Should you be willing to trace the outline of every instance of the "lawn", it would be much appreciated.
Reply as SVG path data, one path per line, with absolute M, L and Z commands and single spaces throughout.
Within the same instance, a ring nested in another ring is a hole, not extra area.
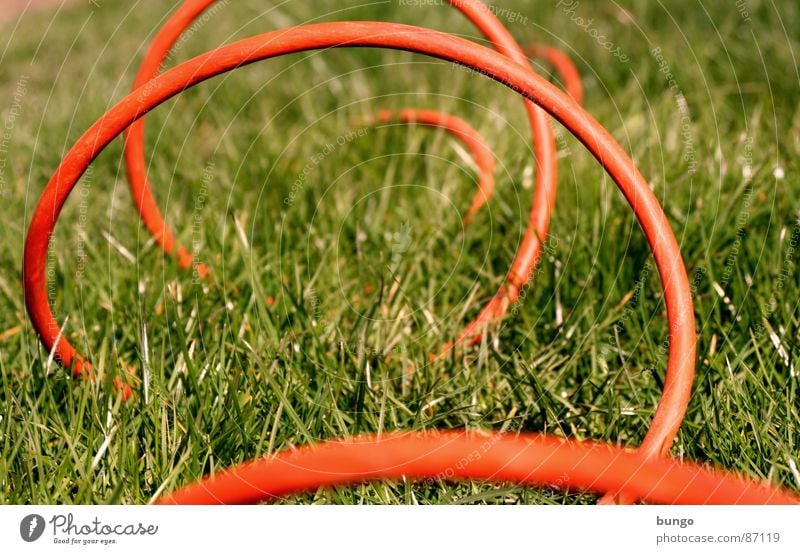
M 0 190 L 4 215 L 0 235 L 0 499 L 2 503 L 140 503 L 234 463 L 315 441 L 393 430 L 459 428 L 535 432 L 635 446 L 642 441 L 659 398 L 666 364 L 666 323 L 660 285 L 641 230 L 618 189 L 581 145 L 558 126 L 560 189 L 546 254 L 523 300 L 481 344 L 432 363 L 427 356 L 461 329 L 501 284 L 526 227 L 533 186 L 533 154 L 522 102 L 502 86 L 451 64 L 400 52 L 352 50 L 296 55 L 256 64 L 205 83 L 158 108 L 148 118 L 149 173 L 159 204 L 178 237 L 212 268 L 211 279 L 200 280 L 163 255 L 140 222 L 130 199 L 119 139 L 100 156 L 68 202 L 53 239 L 50 296 L 69 339 L 92 359 L 100 379 L 76 383 L 45 352 L 27 320 L 20 278 L 23 241 L 31 210 L 64 153 L 85 129 L 130 89 L 143 52 L 176 1 L 83 3 L 2 23 L 0 58 Z M 798 379 L 800 219 L 800 112 L 797 107 L 800 5 L 790 0 L 743 4 L 678 0 L 667 3 L 628 0 L 623 2 L 505 2 L 494 9 L 520 42 L 560 45 L 574 58 L 583 78 L 586 108 L 624 145 L 659 196 L 681 247 L 694 294 L 698 339 L 697 378 L 686 418 L 671 451 L 674 457 L 720 466 L 800 492 L 800 447 Z M 307 2 L 270 3 L 225 0 L 180 40 L 168 66 L 218 45 L 268 30 L 314 21 L 373 19 L 423 25 L 482 40 L 462 16 L 446 6 L 424 2 L 336 2 L 318 11 Z M 574 490 L 545 490 L 481 483 L 381 482 L 308 494 L 285 502 L 393 504 L 476 503 L 593 503 L 597 497 Z M 456 113 L 481 132 L 498 157 L 496 195 L 467 228 L 460 223 L 475 188 L 475 172 L 464 149 L 447 133 L 411 126 L 364 126 L 362 119 L 381 110 L 411 106 Z M 138 393 L 124 404 L 109 383 L 121 375 Z

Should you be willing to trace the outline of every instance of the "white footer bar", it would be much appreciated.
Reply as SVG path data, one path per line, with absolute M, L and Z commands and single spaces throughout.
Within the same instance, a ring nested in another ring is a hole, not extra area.
M 666 552 L 731 553 L 735 552 L 800 553 L 800 507 L 526 506 L 239 506 L 210 507 L 105 506 L 0 506 L 0 552 L 28 553 L 51 552 L 104 552 L 113 553 L 182 552 L 249 553 L 254 549 L 265 551 L 375 553 L 462 552 L 580 552 L 584 549 L 619 553 Z

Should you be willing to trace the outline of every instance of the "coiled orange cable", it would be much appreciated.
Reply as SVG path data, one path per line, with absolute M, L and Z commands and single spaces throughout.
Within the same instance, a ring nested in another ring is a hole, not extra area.
M 706 504 L 786 504 L 798 502 L 798 498 L 782 491 L 739 478 L 725 472 L 700 468 L 692 464 L 661 458 L 644 461 L 638 454 L 600 443 L 568 441 L 541 435 L 514 436 L 458 432 L 401 433 L 331 442 L 279 453 L 273 457 L 250 462 L 179 490 L 158 500 L 159 504 L 234 504 L 259 502 L 317 489 L 321 486 L 341 485 L 386 478 L 433 479 L 481 479 L 498 482 L 507 481 L 535 486 L 550 486 L 557 482 L 561 488 L 588 490 L 598 492 L 619 491 L 626 496 L 657 503 Z
M 664 393 L 640 452 L 628 455 L 644 468 L 677 463 L 655 458 L 666 453 L 679 426 L 688 400 L 694 369 L 694 318 L 688 282 L 676 241 L 665 216 L 649 187 L 624 151 L 604 129 L 572 99 L 524 66 L 502 55 L 468 41 L 431 30 L 397 24 L 370 22 L 349 22 L 301 26 L 265 34 L 224 46 L 191 60 L 149 81 L 113 107 L 78 140 L 49 182 L 34 213 L 26 240 L 24 263 L 26 305 L 34 325 L 45 346 L 78 375 L 90 375 L 91 366 L 61 334 L 47 299 L 46 255 L 54 225 L 70 191 L 91 162 L 110 141 L 149 110 L 183 90 L 213 76 L 262 59 L 305 50 L 351 46 L 392 48 L 425 54 L 461 64 L 492 77 L 548 111 L 582 141 L 613 178 L 633 208 L 652 249 L 665 293 L 670 332 L 670 348 Z M 612 479 L 599 479 L 596 486 L 576 477 L 576 486 L 659 501 L 669 500 L 670 496 L 649 495 L 642 491 L 656 489 L 658 484 L 643 475 L 634 487 Z M 404 435 L 403 450 L 383 459 L 387 464 L 393 456 L 421 455 L 431 447 L 429 436 Z M 457 475 L 537 483 L 537 478 L 523 479 L 519 473 L 503 472 L 509 458 L 490 475 L 469 466 Z M 590 449 L 585 453 L 591 467 L 600 475 L 609 470 L 609 458 Z M 330 447 L 345 460 L 362 442 L 356 442 Z M 727 477 L 694 468 L 699 475 L 725 486 Z M 497 436 L 495 444 L 529 444 L 529 439 Z M 471 448 L 470 435 L 451 435 L 447 441 Z M 310 464 L 321 451 L 312 448 L 304 452 Z M 365 478 L 377 478 L 383 473 L 356 469 Z M 288 475 L 282 485 L 288 490 L 298 490 Z M 439 474 L 432 465 L 426 474 L 423 466 L 415 476 Z M 387 476 L 395 475 L 388 464 L 383 471 Z M 356 481 L 359 475 L 349 474 L 346 482 Z M 664 473 L 641 473 L 664 479 Z M 675 495 L 676 501 L 687 501 L 687 496 Z M 783 494 L 781 502 L 795 499 Z M 613 455 L 623 455 L 618 450 L 608 449 Z M 563 442 L 570 448 L 578 447 L 570 442 Z M 214 488 L 213 481 L 202 485 Z

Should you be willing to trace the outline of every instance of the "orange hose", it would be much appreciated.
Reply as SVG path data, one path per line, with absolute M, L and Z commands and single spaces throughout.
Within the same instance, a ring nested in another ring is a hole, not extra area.
M 176 244 L 174 234 L 163 219 L 148 182 L 145 154 L 145 119 L 141 118 L 128 128 L 125 133 L 124 151 L 129 184 L 133 200 L 141 219 L 152 236 L 168 255 L 175 253 L 181 268 L 186 269 L 196 265 L 195 269 L 200 277 L 206 276 L 210 269 L 203 263 L 194 264 L 194 256 L 182 246 Z M 169 52 L 181 35 L 201 13 L 217 0 L 188 0 L 181 5 L 158 32 L 147 51 L 134 81 L 133 90 L 140 88 L 157 75 Z
M 529 282 L 541 255 L 542 245 L 548 233 L 551 213 L 555 206 L 557 182 L 557 164 L 555 139 L 546 112 L 526 98 L 525 106 L 532 129 L 535 159 L 535 187 L 528 227 L 503 285 L 473 321 L 469 323 L 454 341 L 445 344 L 439 356 L 444 357 L 455 345 L 480 341 L 484 329 L 490 324 L 500 318 L 518 298 L 521 288 Z M 522 66 L 527 73 L 535 75 L 522 48 L 494 14 L 479 0 L 450 0 L 451 5 L 458 9 L 477 27 L 499 52 Z
M 800 500 L 794 495 L 723 472 L 663 458 L 644 461 L 636 454 L 604 444 L 570 441 L 535 434 L 519 436 L 457 432 L 400 433 L 319 444 L 279 453 L 273 457 L 249 462 L 179 490 L 158 500 L 159 504 L 232 504 L 253 503 L 317 489 L 321 486 L 343 485 L 379 479 L 481 479 L 496 482 L 511 482 L 535 486 L 549 486 L 556 484 L 563 489 L 600 492 L 621 491 L 628 496 L 658 503 L 703 504 L 796 504 Z
M 27 307 L 33 324 L 44 344 L 63 365 L 72 366 L 77 376 L 89 375 L 92 367 L 73 347 L 65 335 L 58 340 L 60 328 L 53 315 L 47 296 L 46 256 L 56 220 L 68 196 L 88 166 L 108 143 L 149 110 L 189 87 L 217 75 L 256 61 L 291 53 L 346 46 L 391 48 L 420 53 L 459 63 L 490 76 L 550 112 L 590 150 L 618 185 L 634 211 L 651 246 L 665 292 L 670 333 L 670 349 L 664 394 L 657 408 L 652 425 L 639 452 L 632 455 L 644 467 L 657 461 L 646 461 L 667 451 L 681 421 L 689 395 L 694 369 L 695 340 L 693 311 L 688 282 L 676 240 L 654 195 L 627 155 L 601 125 L 568 96 L 526 67 L 498 53 L 465 40 L 432 30 L 397 24 L 372 22 L 345 22 L 302 26 L 268 33 L 221 47 L 182 64 L 153 79 L 116 104 L 81 137 L 67 154 L 46 187 L 34 212 L 26 239 L 24 257 L 24 279 Z M 607 491 L 641 494 L 615 481 L 609 481 Z M 595 468 L 601 475 L 605 470 L 601 459 L 597 456 Z

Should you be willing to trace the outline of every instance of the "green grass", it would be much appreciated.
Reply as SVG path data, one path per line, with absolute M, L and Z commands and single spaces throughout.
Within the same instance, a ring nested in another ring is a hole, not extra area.
M 149 118 L 150 175 L 160 206 L 184 243 L 201 242 L 200 258 L 213 267 L 215 278 L 199 285 L 156 248 L 137 218 L 129 197 L 118 140 L 99 158 L 65 208 L 52 249 L 53 301 L 70 340 L 91 357 L 102 379 L 77 384 L 48 360 L 26 318 L 20 280 L 23 233 L 40 191 L 70 144 L 129 88 L 143 52 L 168 9 L 104 1 L 97 7 L 74 7 L 5 24 L 0 73 L 4 124 L 17 90 L 21 105 L 3 161 L 3 224 L 0 229 L 0 503 L 138 503 L 213 471 L 290 446 L 377 431 L 452 428 L 539 432 L 632 445 L 641 442 L 660 394 L 666 356 L 664 307 L 646 243 L 624 200 L 593 159 L 570 137 L 561 141 L 560 187 L 551 247 L 523 303 L 483 344 L 459 357 L 422 366 L 427 355 L 455 334 L 499 285 L 520 240 L 530 206 L 533 159 L 521 101 L 501 86 L 445 63 L 399 52 L 347 50 L 263 62 L 204 84 L 157 109 Z M 789 0 L 751 6 L 747 22 L 734 7 L 683 0 L 667 4 L 623 1 L 633 18 L 603 3 L 582 3 L 573 14 L 589 20 L 630 58 L 623 64 L 555 4 L 518 8 L 529 20 L 509 25 L 519 40 L 570 46 L 584 78 L 587 107 L 630 152 L 664 204 L 693 281 L 698 325 L 698 376 L 686 419 L 672 450 L 674 456 L 727 468 L 798 491 L 800 478 L 792 469 L 800 451 L 797 366 L 800 283 L 798 279 L 800 113 L 797 109 L 799 5 Z M 182 44 L 170 64 L 232 39 L 311 20 L 378 19 L 420 24 L 477 38 L 474 30 L 452 8 L 342 3 L 339 13 L 317 14 L 306 2 L 289 2 L 269 12 L 259 1 L 230 2 Z M 501 160 L 495 199 L 463 233 L 459 220 L 474 190 L 473 172 L 448 135 L 412 127 L 371 128 L 313 164 L 302 186 L 294 185 L 304 166 L 337 137 L 360 129 L 354 121 L 381 108 L 432 107 L 461 115 L 482 132 Z M 479 483 L 380 483 L 321 491 L 288 501 L 322 503 L 593 503 L 592 495 Z M 692 125 L 682 138 L 681 110 L 651 50 L 658 45 L 688 106 Z M 139 391 L 133 403 L 121 404 L 108 385 L 120 373 Z M 408 362 L 422 365 L 411 380 L 402 377 Z M 392 293 L 390 268 L 402 281 Z

